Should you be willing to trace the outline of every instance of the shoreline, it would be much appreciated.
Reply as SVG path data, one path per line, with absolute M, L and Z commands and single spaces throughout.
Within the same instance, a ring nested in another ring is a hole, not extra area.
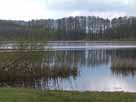
M 106 42 L 112 42 L 110 43 L 114 42 L 112 43 L 117 42 L 135 42 L 136 44 L 136 40 L 51 40 L 47 41 L 49 40 L 45 41 L 47 40 L 43 41 L 37 41 L 39 40 L 35 41 L 36 40 L 32 41 L 24 41 L 26 40 L 22 41 L 16 41 L 10 40 L 12 41 L 6 40 L 8 41 L 0 41 L 0 43 L 6 42 L 11 43 L 18 42 L 22 43 L 20 42 L 42 42 L 40 43 L 45 42 L 45 43 L 50 42 L 97 42 L 95 43 L 99 42 L 97 43 Z
M 26 47 L 26 48 L 31 46 L 37 48 L 32 50 L 41 50 L 40 48 L 42 48 L 42 50 L 80 50 L 89 49 L 87 50 L 96 49 L 123 49 L 128 48 L 128 49 L 132 48 L 136 48 L 136 41 L 48 41 L 47 43 L 39 42 L 23 42 L 25 43 L 21 42 L 1 42 L 0 45 L 0 50 L 16 50 L 18 46 L 22 46 Z

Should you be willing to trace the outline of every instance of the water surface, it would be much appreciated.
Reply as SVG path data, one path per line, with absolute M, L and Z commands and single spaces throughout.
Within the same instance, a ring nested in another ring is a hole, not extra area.
M 117 91 L 132 92 L 136 92 L 136 48 L 133 48 L 134 45 L 128 45 L 132 47 L 118 47 L 122 45 L 120 45 L 117 47 L 113 46 L 113 49 L 111 45 L 109 46 L 111 47 L 105 45 L 105 47 L 100 45 L 90 45 L 90 47 L 87 47 L 88 45 L 77 48 L 80 46 L 78 46 L 74 48 L 68 45 L 62 46 L 63 44 L 62 43 L 61 48 L 61 50 L 56 48 L 61 46 L 52 46 L 55 48 L 53 50 L 47 51 L 43 50 L 40 59 L 34 61 L 34 62 L 29 59 L 27 62 L 22 58 L 16 63 L 12 66 L 7 66 L 11 64 L 6 64 L 0 60 L 0 68 L 1 66 L 0 73 L 0 85 L 3 86 L 25 87 L 29 87 L 45 89 L 47 88 L 52 89 L 70 90 L 85 91 Z M 98 50 L 98 46 L 100 46 L 99 48 Z M 68 46 L 68 48 L 65 47 Z

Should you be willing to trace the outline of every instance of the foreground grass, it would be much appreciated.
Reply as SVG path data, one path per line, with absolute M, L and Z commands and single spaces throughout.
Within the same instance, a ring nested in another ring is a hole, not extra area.
M 100 93 L 94 92 L 75 92 L 53 91 L 45 91 L 30 89 L 23 89 L 7 88 L 0 88 L 0 102 L 136 102 L 136 94 L 128 93 L 108 93 L 104 92 Z

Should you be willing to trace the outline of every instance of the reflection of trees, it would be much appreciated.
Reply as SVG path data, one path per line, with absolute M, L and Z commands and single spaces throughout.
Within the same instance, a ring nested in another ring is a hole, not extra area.
M 110 58 L 107 51 L 105 50 L 92 50 L 90 51 L 89 51 L 87 59 L 85 60 L 88 66 L 91 64 L 93 66 L 101 64 L 107 64 L 108 63 L 110 59 L 108 58 Z
M 113 56 L 112 55 L 111 67 L 112 73 L 116 75 L 121 75 L 125 76 L 132 75 L 132 76 L 136 75 L 136 56 L 135 51 L 136 50 L 132 49 L 123 50 L 125 49 L 121 50 L 116 50 Z
M 81 51 L 54 51 L 50 52 L 50 53 L 47 59 L 49 59 L 47 60 L 51 63 L 64 64 L 74 66 L 81 65 L 86 66 L 84 65 L 92 66 L 101 64 L 105 64 L 108 63 L 109 59 L 108 52 L 105 50 L 85 50 Z

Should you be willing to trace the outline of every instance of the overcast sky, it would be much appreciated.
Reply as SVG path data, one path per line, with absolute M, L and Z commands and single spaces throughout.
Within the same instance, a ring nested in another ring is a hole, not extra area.
M 0 0 L 0 19 L 4 19 L 21 20 L 42 19 L 53 18 L 55 18 L 53 19 L 65 17 L 72 16 L 98 16 L 106 18 L 110 18 L 122 16 L 136 16 L 136 0 Z

